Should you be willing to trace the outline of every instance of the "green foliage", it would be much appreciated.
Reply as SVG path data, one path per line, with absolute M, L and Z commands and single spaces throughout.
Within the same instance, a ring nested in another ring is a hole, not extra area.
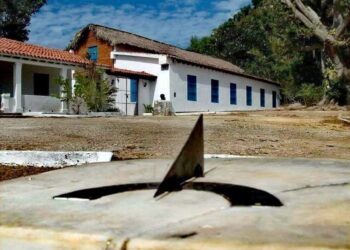
M 29 40 L 28 39 L 29 30 L 27 28 L 30 23 L 31 16 L 39 10 L 47 1 L 45 0 L 0 0 L 0 37 L 5 37 L 16 40 L 23 41 Z
M 154 109 L 151 104 L 145 105 L 147 104 L 143 104 L 145 111 L 145 113 L 153 113 Z
M 309 82 L 318 86 L 322 85 L 321 58 L 321 52 L 322 46 L 313 46 L 321 43 L 297 20 L 293 16 L 287 6 L 276 0 L 254 0 L 252 6 L 245 7 L 239 12 L 216 29 L 212 33 L 209 37 L 205 37 L 201 39 L 196 38 L 191 40 L 190 50 L 218 57 L 231 62 L 241 67 L 247 73 L 274 80 L 281 83 L 284 95 L 287 101 L 295 100 L 297 93 L 301 86 L 301 82 Z
M 309 106 L 315 105 L 322 100 L 323 96 L 324 95 L 322 86 L 316 86 L 313 84 L 307 83 L 303 83 L 301 86 L 301 87 L 297 94 L 297 97 L 301 98 L 302 101 L 304 105 Z
M 95 112 L 101 112 L 106 111 L 112 108 L 115 101 L 113 97 L 114 93 L 117 91 L 115 87 L 111 86 L 107 79 L 103 78 L 103 70 L 97 69 L 95 64 L 91 64 L 93 65 L 87 66 L 86 70 L 76 72 L 75 77 L 76 81 L 75 90 L 75 95 L 82 98 L 85 102 L 89 110 Z
M 326 95 L 329 101 L 335 101 L 340 105 L 345 105 L 347 101 L 347 98 L 348 90 L 346 87 L 345 79 L 344 78 L 340 79 L 339 78 L 334 80 L 329 81 L 329 85 L 327 90 L 326 91 Z
M 70 109 L 70 105 L 74 98 L 73 95 L 71 85 L 71 80 L 69 79 L 65 79 L 61 76 L 55 79 L 55 83 L 60 87 L 60 92 L 62 93 L 55 97 L 59 98 L 61 101 L 66 103 L 66 106 L 69 111 Z
M 338 1 L 334 1 L 334 9 L 344 14 L 348 13 L 350 8 L 350 0 L 336 0 Z

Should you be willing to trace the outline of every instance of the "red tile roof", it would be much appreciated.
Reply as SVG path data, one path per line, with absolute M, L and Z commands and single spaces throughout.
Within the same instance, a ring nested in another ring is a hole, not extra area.
M 5 38 L 0 37 L 0 55 L 7 55 L 23 57 L 27 57 L 46 60 L 53 62 L 65 63 L 72 64 L 88 64 L 89 62 L 88 60 L 78 55 L 70 53 L 70 52 L 57 49 L 47 48 L 39 46 L 17 41 Z
M 143 71 L 135 71 L 124 69 L 116 68 L 112 68 L 107 71 L 107 72 L 114 75 L 125 76 L 136 76 L 140 77 L 144 79 L 155 79 L 158 77 L 156 76 Z

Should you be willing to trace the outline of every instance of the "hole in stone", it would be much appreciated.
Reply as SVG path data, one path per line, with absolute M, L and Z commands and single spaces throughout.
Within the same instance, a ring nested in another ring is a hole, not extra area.
M 198 234 L 197 232 L 189 232 L 191 233 L 177 234 L 171 235 L 170 238 L 176 238 L 183 239 L 192 237 Z
M 211 192 L 221 196 L 230 202 L 230 206 L 273 206 L 278 207 L 283 206 L 282 202 L 275 196 L 265 191 L 245 186 L 218 183 L 200 182 L 192 182 L 186 183 L 182 186 L 182 190 L 190 190 Z M 59 195 L 52 198 L 55 199 L 70 199 L 95 200 L 105 196 L 126 192 L 144 190 L 156 190 L 160 183 L 134 183 L 132 184 L 128 184 L 107 186 L 85 189 Z

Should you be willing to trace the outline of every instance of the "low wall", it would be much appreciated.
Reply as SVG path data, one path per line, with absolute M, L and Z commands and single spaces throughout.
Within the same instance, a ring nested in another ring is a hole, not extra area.
M 24 112 L 56 112 L 56 113 L 61 111 L 61 102 L 58 98 L 50 96 L 27 95 L 26 95 L 23 95 L 22 99 L 22 103 Z
M 4 165 L 15 166 L 24 166 L 47 167 L 54 167 L 58 168 L 60 167 L 80 165 L 88 163 L 107 162 L 111 161 L 112 157 L 112 152 L 87 152 L 83 151 L 73 152 L 61 152 L 39 151 L 0 151 L 0 164 Z
M 2 112 L 9 113 L 14 112 L 14 99 L 10 97 L 10 94 L 2 94 L 1 97 L 0 109 Z

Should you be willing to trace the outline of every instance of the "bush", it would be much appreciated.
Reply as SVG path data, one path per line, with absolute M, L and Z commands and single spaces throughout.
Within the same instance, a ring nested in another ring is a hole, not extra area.
M 347 97 L 347 91 L 346 84 L 345 80 L 341 79 L 337 79 L 335 80 L 329 81 L 329 85 L 327 91 L 326 89 L 326 94 L 328 101 L 334 101 L 338 103 L 340 105 L 346 105 Z
M 75 76 L 76 80 L 75 91 L 75 95 L 82 98 L 85 102 L 89 110 L 95 112 L 103 112 L 108 110 L 114 107 L 115 100 L 113 95 L 118 91 L 115 87 L 111 86 L 108 80 L 103 78 L 103 70 L 97 69 L 95 64 L 91 65 L 87 66 L 85 70 L 76 72 Z
M 55 84 L 57 84 L 60 88 L 60 94 L 54 95 L 54 97 L 58 98 L 63 102 L 65 103 L 68 111 L 70 110 L 70 106 L 73 99 L 73 95 L 71 85 L 70 79 L 65 79 L 61 76 L 55 79 Z
M 319 86 L 315 86 L 314 84 L 309 84 L 305 83 L 301 85 L 301 89 L 298 91 L 297 96 L 299 98 L 300 98 L 304 105 L 309 106 L 315 105 L 319 102 L 320 102 L 323 97 L 324 94 L 323 87 Z
M 147 104 L 143 104 L 145 111 L 145 113 L 153 113 L 154 109 L 151 104 L 145 105 Z

